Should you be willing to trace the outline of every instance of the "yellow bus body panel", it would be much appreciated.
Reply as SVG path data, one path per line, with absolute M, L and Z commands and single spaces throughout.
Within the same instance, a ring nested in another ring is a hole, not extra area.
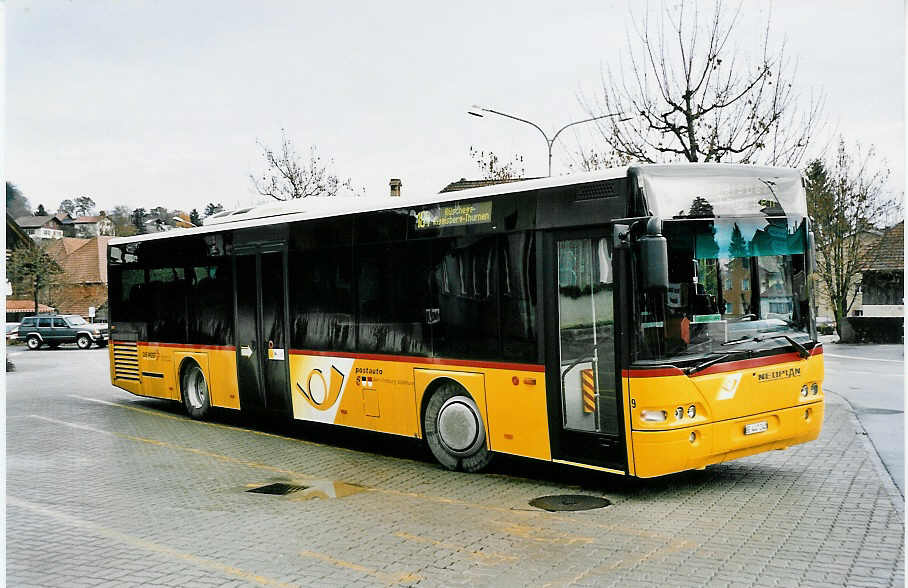
M 676 375 L 629 378 L 631 431 L 629 457 L 633 458 L 635 476 L 651 477 L 705 466 L 773 449 L 778 449 L 816 439 L 820 433 L 824 409 L 822 352 L 803 360 L 790 353 L 777 363 L 771 358 L 764 361 L 744 361 L 738 370 L 709 372 L 691 377 L 680 373 Z M 643 410 L 667 413 L 665 421 L 643 421 Z M 745 425 L 766 421 L 766 430 L 745 435 Z M 692 419 L 687 412 L 692 405 L 696 414 Z M 674 411 L 681 408 L 682 417 L 678 420 Z M 808 388 L 807 397 L 801 393 L 805 384 Z M 817 394 L 811 390 L 815 383 Z
M 487 445 L 494 451 L 547 460 L 551 458 L 545 395 L 545 382 L 542 372 L 471 365 L 473 362 L 443 364 L 435 361 L 411 361 L 406 358 L 392 359 L 316 355 L 293 350 L 289 356 L 294 419 L 328 423 L 411 437 L 422 438 L 422 409 L 425 392 L 445 378 L 456 382 L 469 392 L 479 408 L 487 433 Z
M 239 401 L 237 384 L 235 351 L 228 347 L 199 346 L 148 342 L 139 342 L 134 344 L 112 341 L 110 345 L 111 373 L 111 383 L 138 396 L 182 401 L 179 380 L 179 371 L 183 361 L 187 358 L 191 358 L 199 364 L 205 376 L 209 391 L 210 402 L 212 406 L 239 409 Z M 117 377 L 117 370 L 114 357 L 115 351 L 135 346 L 137 352 L 138 368 L 135 373 L 139 381 Z

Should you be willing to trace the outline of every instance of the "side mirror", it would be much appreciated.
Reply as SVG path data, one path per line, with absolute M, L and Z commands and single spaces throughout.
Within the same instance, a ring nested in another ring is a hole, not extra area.
M 807 238 L 807 268 L 809 273 L 813 273 L 816 272 L 817 260 L 816 258 L 817 254 L 816 252 L 815 235 L 813 231 L 808 231 Z
M 667 240 L 661 233 L 661 219 L 653 216 L 647 223 L 646 233 L 637 240 L 640 248 L 640 259 L 642 266 L 642 275 L 645 288 L 667 288 L 669 283 L 668 272 Z

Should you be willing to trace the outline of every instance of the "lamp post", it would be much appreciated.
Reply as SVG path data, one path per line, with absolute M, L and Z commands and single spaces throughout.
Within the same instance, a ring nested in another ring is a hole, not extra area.
M 478 111 L 487 112 L 522 122 L 530 125 L 537 129 L 543 136 L 547 144 L 548 154 L 548 177 L 551 177 L 551 171 L 552 151 L 553 145 L 559 134 L 567 128 L 576 125 L 608 117 L 621 116 L 621 113 L 609 113 L 569 123 L 563 126 L 555 132 L 553 136 L 549 138 L 546 132 L 538 125 L 530 121 L 517 116 L 477 105 L 473 105 L 467 114 L 481 118 L 485 116 Z M 631 120 L 628 118 L 621 118 L 619 121 Z

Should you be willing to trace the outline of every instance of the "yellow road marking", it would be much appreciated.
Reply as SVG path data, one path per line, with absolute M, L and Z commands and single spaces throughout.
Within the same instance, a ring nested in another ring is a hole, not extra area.
M 353 453 L 361 453 L 350 449 L 320 443 L 251 429 L 207 421 L 196 420 L 181 416 L 164 413 L 158 410 L 149 409 L 116 402 L 112 402 L 99 399 L 75 395 L 69 395 L 70 397 L 92 402 L 126 409 L 163 418 L 239 432 L 249 433 L 261 436 L 300 443 L 311 446 L 336 449 Z
M 492 524 L 498 527 L 501 531 L 511 535 L 535 542 L 567 545 L 582 544 L 590 544 L 596 540 L 592 537 L 586 537 L 550 531 L 534 526 L 522 525 L 505 521 L 491 521 Z
M 606 573 L 621 569 L 625 569 L 645 562 L 659 555 L 665 555 L 675 553 L 687 548 L 694 548 L 697 546 L 691 542 L 680 540 L 682 541 L 675 541 L 665 547 L 657 547 L 651 550 L 641 557 L 628 560 L 622 559 L 607 565 L 596 566 L 585 571 L 573 577 L 554 580 L 543 585 L 543 588 L 550 588 L 556 586 L 571 586 L 576 584 L 585 578 L 593 574 L 597 574 Z
M 410 534 L 402 532 L 397 532 L 394 536 L 418 543 L 423 543 L 450 550 L 456 553 L 466 553 L 475 559 L 490 561 L 513 561 L 519 559 L 515 556 L 502 554 L 491 552 L 485 552 L 472 550 L 468 551 L 466 546 L 461 546 L 454 544 L 440 541 L 425 537 Z
M 580 518 L 572 518 L 540 512 L 499 507 L 450 498 L 411 492 L 406 492 L 383 488 L 363 487 L 364 491 L 409 498 L 413 498 L 440 504 L 445 504 L 486 511 L 504 513 L 526 517 L 543 517 L 547 520 L 567 522 L 571 524 L 596 528 L 652 539 L 667 540 L 672 538 L 659 534 L 617 525 L 599 523 Z M 104 430 L 82 424 L 69 422 L 34 414 L 29 417 L 57 424 L 166 448 L 208 457 L 229 463 L 286 475 L 292 478 L 303 478 L 314 479 L 313 475 L 232 457 L 191 447 L 187 447 L 160 440 L 145 438 L 118 432 Z
M 375 578 L 388 585 L 401 584 L 412 584 L 418 582 L 423 579 L 419 575 L 407 572 L 394 574 L 346 561 L 334 558 L 326 554 L 310 551 L 303 551 L 299 553 L 299 556 L 316 559 L 337 567 L 347 569 L 366 574 Z
M 253 582 L 263 586 L 273 586 L 291 588 L 299 585 L 286 583 L 213 560 L 182 552 L 167 546 L 143 539 L 88 521 L 31 502 L 14 496 L 6 496 L 7 503 L 65 523 L 69 525 L 118 542 L 168 556 L 191 563 L 199 567 L 223 573 L 248 582 Z
M 288 475 L 298 477 L 312 477 L 303 473 L 236 458 L 199 449 L 177 445 L 169 442 L 135 436 L 123 433 L 100 429 L 82 424 L 63 421 L 49 417 L 38 415 L 29 415 L 34 418 L 70 427 L 149 444 L 208 457 L 226 462 Z

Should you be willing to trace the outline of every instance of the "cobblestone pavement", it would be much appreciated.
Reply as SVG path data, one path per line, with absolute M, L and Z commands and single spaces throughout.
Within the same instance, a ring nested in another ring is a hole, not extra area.
M 514 459 L 499 459 L 489 473 L 477 475 L 445 472 L 409 440 L 298 426 L 285 430 L 253 425 L 227 413 L 210 423 L 191 422 L 172 404 L 137 398 L 109 386 L 105 351 L 58 350 L 15 354 L 18 371 L 7 376 L 7 583 L 11 586 L 305 586 L 444 585 L 899 586 L 904 585 L 903 502 L 844 401 L 830 397 L 822 437 L 813 443 L 680 475 L 640 481 Z M 603 496 L 614 502 L 608 508 L 572 513 L 547 513 L 528 506 L 529 499 L 566 492 Z M 273 482 L 296 483 L 310 488 L 284 496 L 249 493 L 248 488 Z

